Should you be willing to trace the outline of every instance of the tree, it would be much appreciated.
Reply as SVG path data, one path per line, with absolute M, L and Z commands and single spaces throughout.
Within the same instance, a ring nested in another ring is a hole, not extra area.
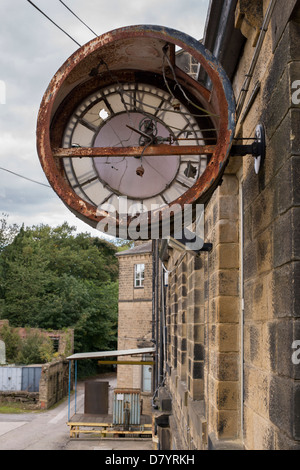
M 9 325 L 4 325 L 1 329 L 1 339 L 4 341 L 6 350 L 6 360 L 8 363 L 12 363 L 16 362 L 16 359 L 21 348 L 21 339 L 18 333 L 12 329 Z
M 39 364 L 43 363 L 50 362 L 53 356 L 53 344 L 50 338 L 43 337 L 39 332 L 31 331 L 27 335 L 25 339 L 21 343 L 21 347 L 16 359 L 17 363 L 26 365 L 33 364 Z
M 113 244 L 99 238 L 84 234 L 75 235 L 75 229 L 66 223 L 54 229 L 46 225 L 35 226 L 30 228 L 21 227 L 13 238 L 6 238 L 0 256 L 0 318 L 8 319 L 13 326 L 25 326 L 52 329 L 60 329 L 71 327 L 75 328 L 75 337 L 76 351 L 93 351 L 101 349 L 109 349 L 116 341 L 118 301 L 118 262 L 116 257 L 117 247 Z
M 11 243 L 18 232 L 19 231 L 19 227 L 15 224 L 11 225 L 8 224 L 8 215 L 3 213 L 2 212 L 2 216 L 0 220 L 0 252 L 8 245 Z

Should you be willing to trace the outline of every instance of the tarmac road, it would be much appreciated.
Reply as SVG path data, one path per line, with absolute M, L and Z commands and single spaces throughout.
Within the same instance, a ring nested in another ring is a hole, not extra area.
M 44 412 L 20 414 L 0 414 L 0 450 L 109 450 L 152 450 L 152 441 L 116 439 L 104 440 L 98 438 L 88 439 L 70 439 L 69 434 L 69 426 L 67 426 L 68 414 L 68 399 L 55 408 Z M 77 390 L 77 412 L 83 412 L 84 400 L 84 384 L 79 383 Z M 74 414 L 74 394 L 71 399 L 70 417 Z M 109 379 L 112 391 L 113 389 L 115 376 Z

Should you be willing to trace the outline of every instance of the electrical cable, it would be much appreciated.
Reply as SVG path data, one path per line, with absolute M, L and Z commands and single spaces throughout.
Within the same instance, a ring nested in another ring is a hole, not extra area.
M 166 113 L 171 113 L 176 114 L 182 116 L 191 116 L 199 118 L 209 118 L 210 116 L 206 110 L 203 110 L 208 114 L 195 114 L 188 112 L 177 111 L 171 108 L 167 109 L 161 108 L 151 105 L 147 103 L 146 106 L 141 100 L 137 99 L 136 98 L 136 102 L 154 110 Z M 124 90 L 122 94 L 130 98 L 130 94 Z M 144 111 L 140 108 L 136 108 L 137 111 L 143 112 Z M 219 114 L 215 116 L 219 118 Z M 146 115 L 145 111 L 144 114 Z
M 83 25 L 87 28 L 97 37 L 98 37 L 98 34 L 93 31 L 88 25 L 69 8 L 62 0 L 59 0 L 61 4 L 73 14 Z
M 187 102 L 196 108 L 204 112 L 209 116 L 211 116 L 219 118 L 221 116 L 211 113 L 205 109 L 199 106 L 191 100 L 188 97 L 178 81 L 176 75 L 175 71 L 171 62 L 166 52 L 164 46 L 163 51 L 164 56 L 163 59 L 163 74 L 166 86 L 172 95 L 173 96 L 174 96 L 170 89 L 165 76 L 165 58 L 166 58 L 173 75 L 177 87 L 179 88 Z
M 43 183 L 24 176 L 7 169 L 0 167 L 0 170 L 2 170 L 12 174 L 21 178 L 42 186 L 44 186 L 48 188 L 52 187 L 51 186 Z
M 57 24 L 48 16 L 39 8 L 30 0 L 27 0 L 28 2 L 53 24 L 61 31 L 66 35 L 75 43 L 80 47 L 81 47 L 81 44 L 79 43 L 69 34 L 62 28 Z

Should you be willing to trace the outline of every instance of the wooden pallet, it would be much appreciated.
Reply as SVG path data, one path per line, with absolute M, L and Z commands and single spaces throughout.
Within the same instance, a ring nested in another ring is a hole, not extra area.
M 140 438 L 146 439 L 146 436 L 149 436 L 149 439 L 152 439 L 152 424 L 145 424 L 138 426 L 131 426 L 132 430 L 121 430 L 117 427 L 111 423 L 85 422 L 68 422 L 67 424 L 70 428 L 70 438 L 78 438 L 82 434 L 90 434 L 97 435 L 102 438 L 109 437 L 117 438 L 127 436 L 125 437 Z

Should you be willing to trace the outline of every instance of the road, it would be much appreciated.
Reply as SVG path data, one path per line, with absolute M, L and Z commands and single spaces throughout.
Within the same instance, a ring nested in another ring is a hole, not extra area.
M 0 414 L 0 450 L 152 450 L 152 441 L 123 440 L 117 439 L 113 440 L 89 439 L 74 439 L 70 440 L 69 433 L 69 428 L 66 423 L 68 419 L 68 399 L 53 409 L 37 413 L 15 414 Z M 83 412 L 84 400 L 84 384 L 79 382 L 77 392 L 77 412 Z M 75 400 L 73 395 L 71 399 L 70 416 L 74 415 L 74 406 Z M 110 382 L 111 390 L 114 388 L 114 377 Z

